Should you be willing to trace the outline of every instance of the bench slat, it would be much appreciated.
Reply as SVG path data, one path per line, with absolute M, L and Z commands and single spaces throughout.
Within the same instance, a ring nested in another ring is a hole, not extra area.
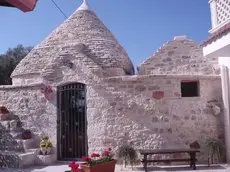
M 169 159 L 155 160 L 143 160 L 141 161 L 142 163 L 147 162 L 166 162 L 173 161 L 171 162 L 175 161 L 173 162 L 186 161 L 191 161 L 190 157 L 189 159 Z

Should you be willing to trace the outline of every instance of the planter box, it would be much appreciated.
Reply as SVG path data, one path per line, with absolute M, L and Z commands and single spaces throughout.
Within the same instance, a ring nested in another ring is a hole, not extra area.
M 115 160 L 101 164 L 99 164 L 95 166 L 91 167 L 86 165 L 82 165 L 82 170 L 83 168 L 84 172 L 114 172 L 115 170 L 116 160 Z
M 48 166 L 46 165 L 51 165 L 55 164 L 55 163 L 57 159 L 57 158 L 56 154 L 52 154 L 48 155 L 37 155 L 35 160 L 35 164 L 38 165 L 43 165 Z

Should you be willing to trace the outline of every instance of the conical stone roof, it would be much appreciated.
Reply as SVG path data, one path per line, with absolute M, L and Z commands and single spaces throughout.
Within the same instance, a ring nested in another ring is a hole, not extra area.
M 131 74 L 134 72 L 133 65 L 124 49 L 118 42 L 110 31 L 106 27 L 103 23 L 89 7 L 85 0 L 84 0 L 83 4 L 63 23 L 56 29 L 40 44 L 33 49 L 18 65 L 12 74 L 12 78 L 16 77 L 19 78 L 23 75 L 25 76 L 41 74 L 42 71 L 51 60 L 51 58 L 57 58 L 61 51 L 65 51 L 61 46 L 69 47 L 73 46 L 73 47 L 77 44 L 84 44 L 85 47 L 87 47 L 87 55 L 97 64 L 106 70 L 112 68 L 119 68 L 124 70 L 126 74 Z M 57 55 L 57 50 L 59 52 Z

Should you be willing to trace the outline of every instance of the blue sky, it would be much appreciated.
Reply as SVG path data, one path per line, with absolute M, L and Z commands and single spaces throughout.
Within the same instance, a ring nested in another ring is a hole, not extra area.
M 187 35 L 189 39 L 194 39 L 198 44 L 207 39 L 209 30 L 211 26 L 210 19 L 210 13 L 208 0 L 88 0 L 91 7 L 105 24 L 113 33 L 127 52 L 135 65 L 139 64 L 150 56 L 164 43 L 177 35 Z M 0 14 L 1 18 L 0 23 L 0 54 L 5 52 L 10 47 L 14 47 L 18 44 L 22 44 L 26 46 L 34 46 L 43 40 L 48 34 L 65 20 L 64 16 L 57 10 L 50 0 L 39 0 L 36 9 L 32 12 L 28 13 L 24 13 L 18 10 L 11 8 L 0 7 Z M 82 2 L 82 0 L 54 0 L 60 6 L 67 16 L 71 15 L 78 7 Z

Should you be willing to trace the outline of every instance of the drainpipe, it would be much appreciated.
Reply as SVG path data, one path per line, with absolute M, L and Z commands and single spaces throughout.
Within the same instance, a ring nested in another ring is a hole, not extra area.
M 229 88 L 230 90 L 229 83 L 229 70 L 227 66 L 222 65 L 221 68 L 221 77 L 222 89 L 222 93 L 224 108 L 224 126 L 225 136 L 226 156 L 226 160 L 229 165 L 230 161 L 230 124 L 229 126 L 230 122 L 229 114 L 230 116 L 230 108 L 229 104 L 230 100 L 230 97 L 229 92 L 230 94 Z

